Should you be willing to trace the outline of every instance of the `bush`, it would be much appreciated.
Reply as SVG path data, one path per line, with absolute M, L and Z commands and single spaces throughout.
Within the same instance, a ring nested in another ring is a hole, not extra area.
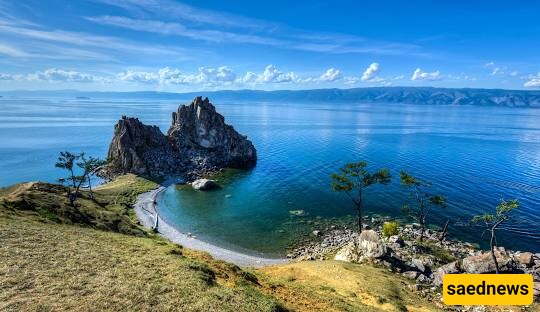
M 398 233 L 398 229 L 399 225 L 398 222 L 392 221 L 390 222 L 385 222 L 383 225 L 382 231 L 382 235 L 387 238 L 391 236 L 399 234 Z

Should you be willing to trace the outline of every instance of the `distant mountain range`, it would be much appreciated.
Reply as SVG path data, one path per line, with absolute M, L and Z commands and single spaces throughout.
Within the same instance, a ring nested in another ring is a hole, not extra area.
M 4 99 L 10 97 L 57 97 L 79 99 L 105 98 L 118 99 L 133 99 L 138 98 L 191 100 L 196 96 L 207 96 L 214 101 L 276 101 L 305 102 L 390 103 L 437 105 L 465 105 L 488 106 L 523 107 L 533 107 L 540 108 L 540 91 L 511 90 L 495 89 L 471 89 L 467 88 L 459 89 L 423 87 L 374 87 L 372 88 L 333 89 L 296 90 L 265 91 L 259 90 L 233 90 L 180 93 L 155 92 L 151 91 L 135 92 L 93 92 L 70 90 L 46 91 L 12 91 L 0 92 Z

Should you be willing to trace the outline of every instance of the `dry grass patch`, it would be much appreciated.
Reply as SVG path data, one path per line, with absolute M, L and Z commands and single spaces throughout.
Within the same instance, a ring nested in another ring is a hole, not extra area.
M 292 263 L 285 265 L 268 267 L 261 270 L 262 274 L 261 279 L 269 292 L 285 302 L 287 306 L 299 311 L 434 311 L 438 310 L 433 304 L 409 290 L 407 281 L 396 275 L 379 268 L 368 265 L 360 265 L 335 261 L 312 261 Z

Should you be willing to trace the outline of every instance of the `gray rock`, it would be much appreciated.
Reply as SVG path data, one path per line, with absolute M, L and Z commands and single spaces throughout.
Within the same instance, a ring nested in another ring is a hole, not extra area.
M 204 191 L 219 188 L 219 186 L 214 180 L 204 179 L 198 179 L 194 181 L 193 181 L 191 185 L 192 185 L 193 189 L 198 190 Z
M 421 274 L 417 277 L 416 281 L 421 284 L 427 284 L 431 282 L 430 278 L 427 276 L 423 274 Z
M 426 268 L 422 260 L 415 258 L 411 260 L 411 267 L 412 267 L 418 270 L 418 271 L 423 273 L 426 272 Z
M 354 262 L 361 262 L 365 260 L 371 260 L 383 257 L 386 253 L 386 246 L 375 230 L 364 230 L 357 239 L 352 241 L 341 249 L 336 253 L 335 260 Z
M 496 271 L 496 268 L 490 252 L 482 253 L 464 258 L 462 262 L 462 268 L 465 272 L 473 274 L 477 274 L 492 273 Z M 507 253 L 504 249 L 496 249 L 495 254 L 501 272 L 510 271 L 512 267 L 512 259 Z
M 440 267 L 435 271 L 434 276 L 433 283 L 436 287 L 442 285 L 443 281 L 443 277 L 447 274 L 453 274 L 460 273 L 460 270 L 459 263 L 456 261 L 449 263 Z
M 393 235 L 388 238 L 388 242 L 391 244 L 394 244 L 394 246 L 402 247 L 406 244 L 405 243 L 398 235 Z
M 403 276 L 410 279 L 416 280 L 417 278 L 420 274 L 419 272 L 415 271 L 407 271 L 401 274 L 403 275 Z
M 534 264 L 533 257 L 534 255 L 530 252 L 522 252 L 524 253 L 516 254 L 514 257 L 518 263 L 527 267 L 529 267 L 533 265 Z
M 356 242 L 352 241 L 346 245 L 339 250 L 338 251 L 335 256 L 334 259 L 339 261 L 354 262 L 359 262 L 360 258 L 360 256 L 358 252 Z
M 376 232 L 372 230 L 364 230 L 360 235 L 358 239 L 358 247 L 359 251 L 363 257 L 368 258 L 380 258 L 386 254 L 386 247 L 384 243 Z
M 315 236 L 320 236 L 321 232 L 317 230 L 315 230 L 311 233 Z
M 257 159 L 256 151 L 250 140 L 236 132 L 232 126 L 226 124 L 223 116 L 216 112 L 215 108 L 206 98 L 196 97 L 190 105 L 181 105 L 178 110 L 172 114 L 172 125 L 165 136 L 158 127 L 145 125 L 137 119 L 123 116 L 116 125 L 113 138 L 109 147 L 108 155 L 109 163 L 100 174 L 110 178 L 120 174 L 133 173 L 150 177 L 157 177 L 173 175 L 199 176 L 201 172 L 212 172 L 227 167 L 242 169 L 247 169 L 254 166 Z

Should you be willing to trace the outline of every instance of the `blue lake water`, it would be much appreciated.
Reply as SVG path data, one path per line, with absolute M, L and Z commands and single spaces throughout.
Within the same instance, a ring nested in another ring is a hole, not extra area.
M 283 254 L 300 218 L 291 216 L 290 210 L 305 210 L 308 220 L 348 216 L 353 212 L 345 195 L 332 192 L 330 188 L 330 174 L 347 162 L 365 160 L 371 169 L 389 167 L 394 179 L 390 185 L 369 187 L 365 194 L 365 213 L 402 217 L 401 207 L 409 198 L 399 183 L 399 170 L 403 169 L 432 183 L 432 191 L 444 194 L 448 200 L 448 208 L 433 210 L 427 222 L 438 226 L 450 219 L 450 235 L 480 243 L 482 229 L 464 225 L 473 215 L 492 211 L 501 198 L 518 198 L 522 204 L 514 220 L 506 225 L 499 235 L 499 244 L 515 249 L 540 251 L 540 110 L 509 108 L 326 103 L 217 103 L 216 107 L 237 130 L 249 137 L 257 148 L 259 160 L 254 170 L 232 174 L 221 181 L 223 188 L 212 192 L 196 192 L 187 187 L 170 186 L 159 198 L 159 213 L 171 224 L 205 239 L 238 248 L 270 254 Z M 53 181 L 64 174 L 53 166 L 58 153 L 63 150 L 84 151 L 92 155 L 104 157 L 117 119 L 122 115 L 136 116 L 144 122 L 158 125 L 165 133 L 170 124 L 171 112 L 177 108 L 179 101 L 129 100 L 12 99 L 0 99 L 0 186 L 31 180 Z

